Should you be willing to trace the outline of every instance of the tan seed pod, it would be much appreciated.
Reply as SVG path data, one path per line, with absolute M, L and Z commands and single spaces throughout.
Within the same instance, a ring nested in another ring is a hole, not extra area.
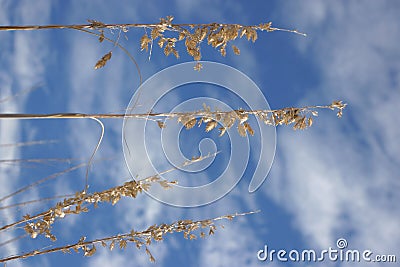
M 234 54 L 239 55 L 240 55 L 240 50 L 237 46 L 233 45 L 232 46 L 232 47 Z
M 238 132 L 240 136 L 245 137 L 246 137 L 246 129 L 244 125 L 242 124 L 238 124 Z
M 200 62 L 197 62 L 196 65 L 194 65 L 193 69 L 197 71 L 202 71 L 200 70 L 204 67 L 203 66 Z
M 94 68 L 97 69 L 104 67 L 106 63 L 110 60 L 112 55 L 112 51 L 110 51 L 110 52 L 106 54 L 98 61 L 97 62 Z
M 194 127 L 196 124 L 197 120 L 198 119 L 194 118 L 190 120 L 185 123 L 184 125 L 186 129 L 190 129 Z
M 179 41 L 183 40 L 186 36 L 184 32 L 180 32 L 178 39 Z
M 153 28 L 150 35 L 151 35 L 151 37 L 153 40 L 159 37 L 160 35 L 161 37 L 161 35 L 157 27 L 156 27 L 154 28 Z
M 115 246 L 115 240 L 113 240 L 110 245 L 109 248 L 111 252 L 114 248 Z
M 105 39 L 104 32 L 105 31 L 101 30 L 101 33 L 98 39 L 101 44 L 104 40 Z
M 251 127 L 249 123 L 245 122 L 247 123 L 244 123 L 244 126 L 248 133 L 252 136 L 254 135 L 254 131 Z
M 162 48 L 164 45 L 166 41 L 167 40 L 163 37 L 162 36 L 158 42 L 159 47 Z
M 209 122 L 208 122 L 206 126 L 206 132 L 208 132 L 215 128 L 218 124 L 218 122 L 213 120 Z
M 222 137 L 225 133 L 227 129 L 228 128 L 222 127 L 219 128 L 220 132 L 219 137 Z
M 124 239 L 122 239 L 119 243 L 120 250 L 121 249 L 125 249 L 127 245 L 127 241 Z
M 84 255 L 84 256 L 89 257 L 94 255 L 96 251 L 96 247 L 94 246 L 90 249 L 85 250 Z
M 308 119 L 308 127 L 311 127 L 313 123 L 313 120 L 310 116 Z
M 144 34 L 141 38 L 140 40 L 140 44 L 141 50 L 142 52 L 145 48 L 147 52 L 148 50 L 148 46 L 151 41 L 151 39 L 146 35 L 148 34 Z
M 164 122 L 160 121 L 157 121 L 158 127 L 161 128 L 161 129 L 166 127 Z

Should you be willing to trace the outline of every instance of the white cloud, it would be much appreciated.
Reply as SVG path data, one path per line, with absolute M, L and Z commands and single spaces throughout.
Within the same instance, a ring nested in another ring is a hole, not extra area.
M 101 267 L 116 266 L 154 266 L 154 263 L 150 262 L 149 258 L 144 249 L 138 250 L 133 246 L 135 245 L 131 244 L 123 251 L 116 251 L 120 248 L 115 248 L 111 253 L 108 249 L 104 248 L 98 248 L 96 253 L 93 257 L 88 260 L 89 261 L 88 265 L 91 266 Z
M 194 1 L 176 0 L 175 2 L 177 14 L 175 15 L 177 19 L 194 18 L 192 17 L 197 16 L 201 15 L 202 18 L 213 19 L 220 17 L 222 17 L 223 12 L 221 6 L 221 1 L 204 1 L 200 2 L 198 1 Z M 207 12 L 201 11 L 211 4 L 216 8 L 207 8 Z
M 256 251 L 254 249 L 257 238 L 255 230 L 239 220 L 239 221 L 226 223 L 223 229 L 217 228 L 215 235 L 210 236 L 205 240 L 197 241 L 202 243 L 200 254 L 199 256 L 200 262 L 199 266 L 213 266 L 217 267 L 228 266 L 255 266 L 257 263 Z
M 3 25 L 8 25 L 9 23 L 9 18 L 7 14 L 7 12 L 9 9 L 9 2 L 1 2 L 0 5 L 0 24 Z
M 1 99 L 7 98 L 7 100 L 0 102 L 0 112 L 17 112 L 23 110 L 28 95 L 22 94 L 14 98 L 8 98 L 7 97 L 28 89 L 43 80 L 45 60 L 47 53 L 47 49 L 45 35 L 39 35 L 45 39 L 37 38 L 33 32 L 0 32 L 1 37 L 0 50 L 3 53 L 1 58 L 3 67 L 0 71 L 0 81 Z M 50 13 L 50 3 L 47 1 L 26 1 L 15 7 L 11 4 L 1 3 L 0 23 L 6 25 L 12 23 L 20 24 L 37 23 L 43 23 L 48 20 Z M 16 190 L 20 181 L 20 169 L 14 165 L 2 165 L 0 168 L 0 175 L 1 179 L 0 196 L 5 196 Z M 15 120 L 0 120 L 0 144 L 12 144 L 20 141 L 22 128 L 19 122 Z M 0 157 L 6 159 L 15 159 L 20 157 L 20 148 L 16 147 L 11 147 L 1 148 L 1 152 Z M 6 210 L 1 211 L 1 221 L 2 225 L 15 221 L 15 215 L 14 210 Z M 1 248 L 4 252 L 3 256 L 19 252 L 18 240 Z M 14 232 L 11 231 L 6 233 L 1 233 L 3 241 L 15 237 Z M 13 204 L 15 200 L 9 199 L 1 203 L 2 205 Z M 34 196 L 35 192 L 24 194 L 23 198 L 29 198 Z M 20 262 L 17 261 L 15 266 L 19 266 Z
M 0 196 L 2 197 L 9 194 L 15 190 L 15 185 L 8 181 L 17 181 L 19 173 L 20 173 L 19 169 L 12 165 L 1 164 L 0 167 L 0 181 L 1 185 L 0 190 Z M 16 142 L 15 138 L 19 136 L 20 124 L 16 121 L 8 121 L 2 120 L 0 123 L 0 144 L 7 144 L 11 143 Z M 9 159 L 18 158 L 20 153 L 18 148 L 14 147 L 9 147 L 5 148 L 1 148 L 1 153 L 0 157 L 3 159 Z M 0 212 L 1 216 L 1 225 L 5 225 L 14 221 L 15 216 L 12 211 L 5 209 Z M 18 246 L 14 243 L 10 243 L 2 248 L 8 254 L 16 253 L 18 250 Z M 16 236 L 11 232 L 5 233 L 1 233 L 2 237 L 2 242 L 9 240 Z M 1 206 L 5 206 L 11 203 L 10 199 L 1 202 Z M 0 107 L 0 113 L 5 106 L 12 106 L 12 104 L 5 104 L 3 103 Z
M 332 119 L 325 114 L 320 116 L 314 128 L 302 133 L 293 132 L 289 129 L 280 130 L 279 152 L 274 167 L 280 175 L 270 180 L 270 188 L 266 192 L 295 216 L 295 223 L 310 243 L 321 247 L 330 245 L 342 235 L 348 237 L 350 246 L 374 249 L 390 253 L 399 247 L 400 233 L 396 225 L 399 219 L 398 207 L 393 204 L 399 201 L 397 191 L 400 185 L 396 179 L 400 160 L 398 154 L 400 144 L 398 140 L 400 119 L 397 115 L 397 107 L 400 100 L 398 77 L 400 70 L 400 57 L 397 46 L 400 40 L 400 32 L 394 25 L 398 24 L 398 7 L 391 1 L 357 3 L 345 1 L 304 1 L 291 2 L 283 9 L 282 14 L 300 29 L 308 33 L 312 38 L 306 45 L 299 43 L 298 48 L 316 64 L 322 75 L 322 80 L 314 92 L 298 102 L 306 104 L 337 99 L 342 99 L 349 104 L 342 120 Z
M 51 1 L 47 0 L 37 0 L 34 4 L 28 0 L 24 0 L 19 3 L 19 5 L 15 5 L 15 12 L 13 17 L 14 23 L 19 24 L 17 23 L 28 24 L 36 24 L 45 23 L 49 20 L 51 13 L 51 9 L 52 5 Z

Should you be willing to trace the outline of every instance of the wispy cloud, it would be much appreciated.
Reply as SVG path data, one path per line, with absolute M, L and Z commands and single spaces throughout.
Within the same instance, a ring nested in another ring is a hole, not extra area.
M 0 71 L 0 86 L 1 98 L 16 94 L 31 87 L 44 80 L 44 72 L 45 58 L 48 52 L 45 39 L 40 39 L 35 37 L 34 33 L 18 33 L 2 32 L 2 41 L 0 44 L 0 49 L 2 52 L 2 67 Z M 16 5 L 4 3 L 1 4 L 0 24 L 8 24 L 13 23 L 17 24 L 44 23 L 48 21 L 50 13 L 50 3 L 47 1 L 35 1 L 35 3 L 26 0 L 25 3 L 20 5 Z M 1 190 L 0 195 L 3 196 L 11 193 L 18 186 L 17 184 L 20 180 L 20 169 L 15 166 L 2 165 L 0 168 Z M 18 121 L 0 120 L 0 143 L 5 144 L 12 144 L 20 141 L 22 129 L 21 125 Z M 0 112 L 16 112 L 24 110 L 26 101 L 28 94 L 24 94 L 0 103 Z M 6 147 L 1 149 L 1 158 L 12 159 L 20 157 L 21 153 L 20 148 L 16 146 Z M 1 211 L 2 225 L 14 221 L 16 213 L 8 210 Z M 4 255 L 11 254 L 19 252 L 18 242 L 12 242 L 2 248 Z M 2 240 L 15 237 L 10 233 L 2 233 Z M 24 197 L 34 197 L 34 193 L 28 194 Z M 10 202 L 7 200 L 1 205 L 5 205 Z
M 120 252 L 116 251 L 118 248 L 111 252 L 106 249 L 99 249 L 95 256 L 88 260 L 88 266 L 97 266 L 101 267 L 114 266 L 154 266 L 154 263 L 150 262 L 148 256 L 143 249 L 138 251 L 136 248 L 127 247 L 125 251 Z
M 342 99 L 350 104 L 342 120 L 331 119 L 322 115 L 315 128 L 299 134 L 286 129 L 280 131 L 278 157 L 274 165 L 275 171 L 281 175 L 270 180 L 270 189 L 267 194 L 271 196 L 295 216 L 295 225 L 307 239 L 308 243 L 320 246 L 332 245 L 335 240 L 343 235 L 349 238 L 350 247 L 365 247 L 389 253 L 399 247 L 399 233 L 396 223 L 399 219 L 399 209 L 393 204 L 399 201 L 397 192 L 400 187 L 400 182 L 396 179 L 400 159 L 398 155 L 400 144 L 397 138 L 399 134 L 397 108 L 400 98 L 399 90 L 400 56 L 396 47 L 400 39 L 400 31 L 393 26 L 398 24 L 398 5 L 388 1 L 362 3 L 362 5 L 345 1 L 326 2 L 322 1 L 302 1 L 301 3 L 291 2 L 282 9 L 282 15 L 288 19 L 311 36 L 309 42 L 299 44 L 298 49 L 310 58 L 310 62 L 317 65 L 322 74 L 320 83 L 311 94 L 300 100 L 302 104 L 324 99 Z
M 207 238 L 202 246 L 199 255 L 199 266 L 242 266 L 255 266 L 257 263 L 256 251 L 254 251 L 254 244 L 257 239 L 255 229 L 250 228 L 247 224 L 242 222 L 240 220 L 233 223 L 229 223 L 222 229 L 218 229 L 215 235 Z

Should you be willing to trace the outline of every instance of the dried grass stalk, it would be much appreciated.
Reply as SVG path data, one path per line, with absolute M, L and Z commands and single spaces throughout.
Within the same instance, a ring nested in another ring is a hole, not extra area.
M 78 253 L 82 251 L 84 256 L 93 256 L 97 250 L 97 246 L 108 247 L 111 251 L 117 246 L 121 249 L 125 249 L 129 243 L 133 243 L 138 249 L 144 247 L 145 251 L 148 255 L 151 262 L 156 262 L 148 247 L 153 241 L 162 241 L 165 235 L 175 233 L 182 232 L 185 239 L 195 239 L 199 236 L 203 238 L 209 235 L 213 235 L 217 227 L 216 222 L 225 219 L 231 220 L 239 216 L 244 216 L 260 212 L 258 211 L 253 211 L 251 212 L 231 214 L 209 219 L 195 221 L 191 220 L 181 220 L 168 224 L 153 225 L 142 231 L 136 231 L 132 229 L 130 232 L 102 238 L 87 241 L 85 236 L 81 237 L 79 241 L 73 244 L 48 249 L 36 250 L 26 253 L 12 256 L 0 259 L 0 263 L 18 259 L 22 259 L 34 256 L 57 252 L 70 253 L 74 252 Z M 195 232 L 199 232 L 197 237 Z
M 150 45 L 150 55 L 154 43 L 157 43 L 160 48 L 164 50 L 164 54 L 168 56 L 172 54 L 179 59 L 179 53 L 176 49 L 176 43 L 183 42 L 187 53 L 196 61 L 200 61 L 202 56 L 200 47 L 201 43 L 205 42 L 219 51 L 222 56 L 226 56 L 226 48 L 229 42 L 233 41 L 238 38 L 245 38 L 249 41 L 255 42 L 258 37 L 257 32 L 262 31 L 272 32 L 275 31 L 284 31 L 305 36 L 307 35 L 296 30 L 284 29 L 273 27 L 271 22 L 254 25 L 226 24 L 222 23 L 192 24 L 185 23 L 177 24 L 173 24 L 174 16 L 168 16 L 165 18 L 161 18 L 159 23 L 147 24 L 136 23 L 124 24 L 108 24 L 94 20 L 88 20 L 89 24 L 59 25 L 37 25 L 15 26 L 0 26 L 0 31 L 42 30 L 43 29 L 73 29 L 97 35 L 100 43 L 106 40 L 114 42 L 106 37 L 103 30 L 108 29 L 113 30 L 118 29 L 122 32 L 126 32 L 131 28 L 141 28 L 150 30 L 150 35 L 146 32 L 140 39 L 140 49 L 148 51 Z M 103 67 L 111 57 L 111 51 L 96 63 L 95 69 Z M 232 49 L 235 55 L 240 55 L 240 49 L 236 46 L 232 44 Z M 201 63 L 198 62 L 195 67 L 196 71 L 201 69 Z M 164 33 L 169 33 L 168 37 Z M 176 36 L 171 38 L 171 34 Z
M 334 101 L 328 105 L 323 105 L 299 107 L 290 107 L 274 110 L 243 110 L 243 109 L 228 111 L 211 111 L 211 107 L 206 107 L 202 110 L 189 112 L 155 113 L 133 114 L 92 114 L 70 113 L 44 114 L 0 114 L 0 119 L 59 119 L 104 118 L 121 118 L 138 119 L 155 120 L 160 128 L 166 128 L 166 123 L 160 119 L 169 119 L 176 118 L 178 122 L 182 124 L 187 129 L 192 129 L 198 123 L 199 127 L 202 123 L 206 123 L 206 131 L 210 131 L 214 129 L 219 129 L 223 135 L 227 129 L 232 127 L 237 121 L 238 125 L 238 130 L 241 135 L 246 136 L 245 132 L 251 135 L 255 132 L 247 122 L 250 115 L 255 116 L 268 125 L 274 126 L 283 125 L 293 125 L 293 129 L 304 129 L 312 126 L 313 118 L 318 116 L 318 109 L 329 109 L 337 112 L 337 118 L 342 117 L 343 111 L 347 104 L 340 101 Z M 222 128 L 217 128 L 218 123 L 222 124 Z
M 76 192 L 73 197 L 65 198 L 62 202 L 58 202 L 55 206 L 47 210 L 32 216 L 30 214 L 26 214 L 22 219 L 4 226 L 0 228 L 0 232 L 7 230 L 21 224 L 25 223 L 24 230 L 31 238 L 35 238 L 41 235 L 43 235 L 53 241 L 56 241 L 56 236 L 51 233 L 52 226 L 57 219 L 62 219 L 69 215 L 84 213 L 89 211 L 89 206 L 92 205 L 97 208 L 99 203 L 106 202 L 110 203 L 113 205 L 117 204 L 122 197 L 127 197 L 136 198 L 136 196 L 144 191 L 147 191 L 155 182 L 165 189 L 169 189 L 178 182 L 174 181 L 167 181 L 160 178 L 160 176 L 169 172 L 176 170 L 176 168 L 172 168 L 159 174 L 142 179 L 137 181 L 133 180 L 127 182 L 122 185 L 114 187 L 98 192 L 88 194 L 86 190 L 80 192 Z M 182 166 L 186 166 L 213 156 L 217 153 L 215 153 L 204 156 L 194 158 L 183 163 Z

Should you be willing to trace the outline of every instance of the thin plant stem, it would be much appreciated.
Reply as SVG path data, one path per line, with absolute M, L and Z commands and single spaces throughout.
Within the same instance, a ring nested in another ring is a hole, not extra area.
M 159 226 L 153 226 L 143 231 L 132 231 L 127 233 L 114 235 L 112 236 L 85 241 L 85 238 L 81 238 L 79 242 L 72 244 L 62 246 L 53 248 L 33 251 L 0 259 L 0 263 L 18 259 L 22 259 L 34 256 L 58 252 L 70 252 L 70 248 L 78 251 L 80 249 L 84 250 L 86 256 L 92 256 L 86 253 L 89 252 L 88 247 L 97 244 L 105 244 L 105 242 L 114 241 L 125 241 L 125 243 L 129 242 L 142 243 L 141 239 L 149 240 L 153 237 L 156 241 L 160 241 L 155 236 L 156 233 L 163 235 L 167 233 L 181 232 L 181 229 L 189 230 L 191 232 L 191 227 L 195 226 L 199 227 L 205 224 L 215 229 L 214 222 L 226 219 L 231 220 L 236 217 L 254 214 L 259 212 L 259 210 L 247 212 L 231 214 L 218 217 L 211 219 L 195 221 L 188 220 L 186 221 L 180 221 L 170 224 L 163 224 Z M 120 245 L 122 249 L 124 247 Z
M 137 180 L 137 183 L 134 183 L 134 188 L 132 188 L 132 182 L 127 182 L 121 186 L 117 186 L 100 192 L 96 192 L 88 195 L 85 191 L 81 192 L 77 192 L 73 197 L 68 199 L 64 199 L 62 208 L 68 208 L 78 203 L 85 202 L 90 203 L 110 201 L 113 202 L 113 205 L 119 201 L 120 197 L 114 198 L 115 202 L 111 198 L 107 197 L 110 192 L 119 192 L 121 190 L 125 188 L 136 191 L 134 194 L 140 193 L 144 190 L 147 190 L 148 186 L 152 183 L 158 183 L 166 189 L 168 189 L 171 185 L 177 182 L 170 182 L 159 179 L 159 176 L 173 171 L 178 169 L 180 167 L 173 167 L 157 174 L 152 176 Z M 11 223 L 0 228 L 0 232 L 7 230 L 23 223 L 38 219 L 53 214 L 54 216 L 54 209 L 56 208 L 52 208 L 48 210 L 35 215 L 26 217 L 18 221 Z M 217 152 L 195 158 L 190 159 L 184 162 L 181 167 L 190 165 L 192 164 L 214 156 L 220 152 L 218 150 Z M 11 196 L 21 192 L 22 190 L 26 190 L 32 187 L 34 185 L 29 185 L 21 189 L 16 192 L 12 193 Z M 98 198 L 102 195 L 107 195 L 105 199 Z M 136 197 L 136 195 L 128 194 L 126 195 L 129 196 Z M 3 198 L 4 199 L 10 197 L 10 195 Z M 120 194 L 125 196 L 125 192 Z M 112 196 L 115 197 L 116 195 L 112 193 Z M 43 179 L 50 179 L 48 177 Z M 94 197 L 96 200 L 94 201 Z
M 157 113 L 149 113 L 131 114 L 115 113 L 111 114 L 107 113 L 86 114 L 82 113 L 64 113 L 42 114 L 13 113 L 6 113 L 0 114 L 0 119 L 80 119 L 89 118 L 108 119 L 125 118 L 129 118 L 148 119 L 148 117 L 178 117 L 186 115 L 204 116 L 209 114 L 220 115 L 224 115 L 229 113 L 233 111 L 207 111 L 199 110 L 201 111 L 185 112 Z M 260 112 L 275 113 L 273 112 L 284 111 L 291 109 L 295 109 L 292 107 L 285 108 L 272 110 L 234 110 L 244 114 L 255 115 Z M 302 111 L 314 109 L 332 109 L 332 105 L 315 105 L 313 106 L 308 106 L 296 108 Z
M 0 147 L 21 147 L 26 146 L 43 145 L 52 143 L 56 143 L 59 141 L 55 140 L 38 140 L 36 141 L 20 142 L 16 143 L 4 144 L 0 144 Z
M 99 23 L 82 24 L 60 25 L 32 25 L 10 26 L 0 26 L 0 31 L 27 31 L 49 29 L 77 29 L 75 30 L 84 29 L 88 29 L 92 30 L 97 29 L 111 29 L 120 28 L 124 29 L 129 28 L 152 28 L 160 26 L 160 24 L 148 23 L 138 23 L 116 24 L 107 24 L 97 22 Z M 213 23 L 198 24 L 182 23 L 180 24 L 173 24 L 169 25 L 173 28 L 180 27 L 197 27 L 204 26 L 202 27 L 213 26 L 218 26 L 222 27 L 226 26 L 231 27 L 240 27 L 238 28 L 247 27 L 252 27 L 258 29 L 258 25 L 245 26 L 240 24 Z M 307 35 L 296 30 L 284 29 L 273 27 L 270 28 L 271 31 L 281 31 L 293 33 L 305 36 Z
M 37 181 L 21 188 L 16 191 L 1 198 L 0 197 L 0 202 L 1 202 L 16 195 L 28 190 L 45 182 L 49 180 L 55 179 L 55 178 L 59 177 L 64 174 L 75 170 L 83 167 L 87 165 L 86 163 L 82 163 L 82 164 L 77 165 L 64 170 L 60 172 L 55 173 L 51 175 Z
M 96 146 L 88 162 L 87 169 L 86 167 L 85 181 L 85 185 L 84 192 L 87 192 L 89 186 L 88 182 L 89 174 L 90 167 L 93 161 L 95 155 L 99 148 L 103 138 L 105 130 L 104 125 L 98 118 L 90 117 L 92 119 L 96 121 L 101 127 L 101 133 Z
M 11 243 L 26 237 L 28 236 L 28 234 L 24 234 L 19 236 L 18 236 L 5 241 L 1 243 L 0 242 L 0 247 L 4 246 Z
M 52 201 L 50 200 L 65 198 L 74 196 L 76 194 L 69 194 L 67 195 L 63 195 L 50 197 L 38 199 L 27 201 L 19 203 L 12 204 L 4 206 L 0 206 L 0 210 L 4 210 L 6 209 L 18 207 L 23 206 L 27 206 L 25 205 L 32 204 L 41 202 Z

